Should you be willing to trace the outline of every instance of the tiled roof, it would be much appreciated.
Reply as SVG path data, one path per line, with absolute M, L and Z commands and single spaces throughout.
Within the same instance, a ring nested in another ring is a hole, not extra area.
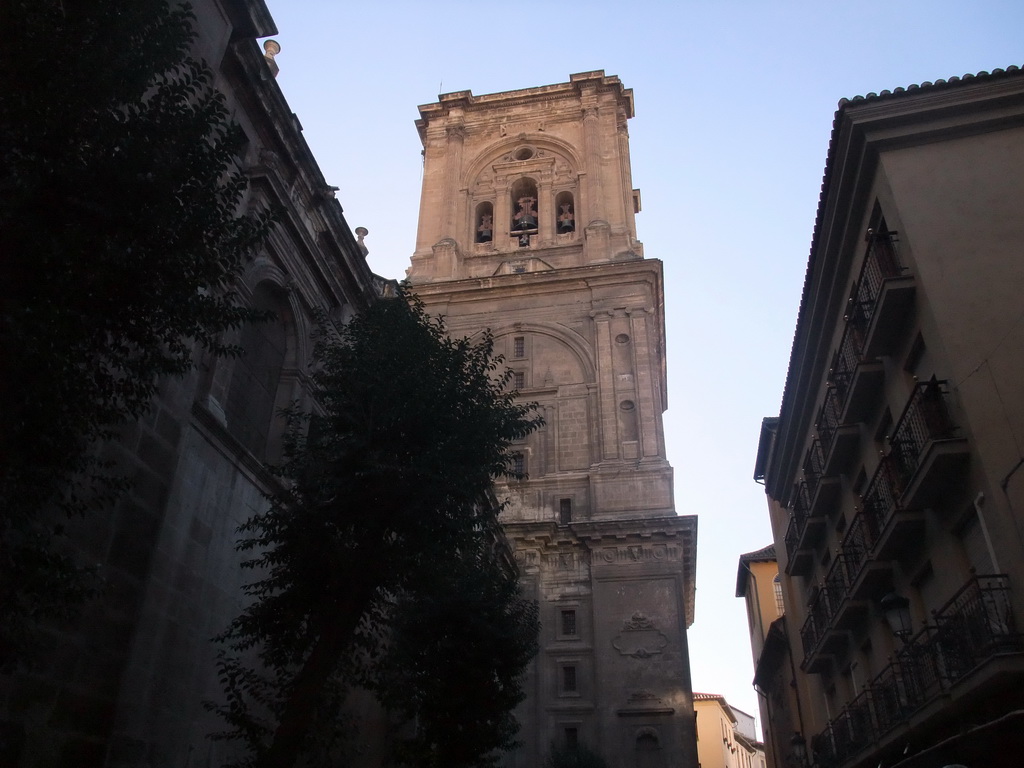
M 740 556 L 741 561 L 748 562 L 760 562 L 774 560 L 776 559 L 776 552 L 774 542 L 761 549 L 756 551 L 747 553 Z
M 737 573 L 736 588 L 735 597 L 745 597 L 746 592 L 748 569 L 748 563 L 755 562 L 767 562 L 776 561 L 777 557 L 774 543 L 759 550 L 741 555 L 738 562 Z
M 944 86 L 954 86 L 958 83 L 967 81 L 989 79 L 1012 74 L 1017 72 L 1021 69 L 1014 64 L 1005 69 L 999 68 L 994 69 L 990 72 L 984 71 L 975 74 L 967 73 L 962 76 L 953 76 L 947 79 L 940 79 L 933 81 L 924 81 L 919 84 L 912 84 L 906 87 L 898 87 L 892 91 L 884 90 L 878 93 L 871 92 L 863 96 L 859 95 L 849 99 L 844 98 L 839 101 L 836 116 L 847 104 L 869 101 L 879 100 L 891 97 L 898 97 L 903 94 L 923 90 L 928 90 L 940 88 Z
M 835 155 L 842 119 L 847 108 L 887 100 L 911 97 L 920 93 L 962 87 L 976 82 L 1021 76 L 1024 72 L 1015 64 L 1004 69 L 998 68 L 988 71 L 924 82 L 877 93 L 871 92 L 864 96 L 856 96 L 851 99 L 844 98 L 839 101 L 835 114 L 819 196 L 819 202 L 811 242 L 810 255 L 805 273 L 805 278 L 791 350 L 790 361 L 779 414 L 780 421 L 788 416 L 787 407 L 792 396 L 793 359 L 806 314 L 810 288 L 814 271 L 814 260 L 825 212 L 825 203 L 830 190 Z
M 710 700 L 724 700 L 724 696 L 720 694 L 709 693 L 705 693 L 693 692 L 693 701 Z

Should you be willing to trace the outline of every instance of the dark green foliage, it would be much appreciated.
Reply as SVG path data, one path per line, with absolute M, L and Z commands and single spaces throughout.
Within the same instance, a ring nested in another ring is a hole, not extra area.
M 0 18 L 5 40 L 4 82 L 0 89 L 0 359 L 4 360 L 0 396 L 5 418 L 0 447 L 0 659 L 14 655 L 25 631 L 36 617 L 62 611 L 86 589 L 74 561 L 57 546 L 64 517 L 108 506 L 125 485 L 98 456 L 97 447 L 123 424 L 145 413 L 161 377 L 185 373 L 192 365 L 196 342 L 217 354 L 232 351 L 222 345 L 222 333 L 258 316 L 238 305 L 231 287 L 250 251 L 270 226 L 263 215 L 238 216 L 246 182 L 234 163 L 244 137 L 229 119 L 224 99 L 213 90 L 211 70 L 187 55 L 193 40 L 191 10 L 156 0 L 93 0 L 89 3 L 49 0 L 3 2 Z
M 477 551 L 463 553 L 403 593 L 393 610 L 392 630 L 383 660 L 374 677 L 372 688 L 387 706 L 416 721 L 416 733 L 399 747 L 400 763 L 421 768 L 494 765 L 497 761 L 496 751 L 513 748 L 518 727 L 511 710 L 525 697 L 518 678 L 537 650 L 538 619 L 536 603 L 520 598 L 518 580 L 504 557 L 506 553 L 485 535 L 480 537 Z
M 560 747 L 553 744 L 550 752 L 544 764 L 544 768 L 608 768 L 607 762 L 598 754 L 581 743 L 574 747 Z
M 423 625 L 426 616 L 449 616 L 459 608 L 442 597 L 445 590 L 465 590 L 457 599 L 494 619 L 496 627 L 471 626 L 465 639 L 475 644 L 473 677 L 498 678 L 492 690 L 504 708 L 519 699 L 515 679 L 531 653 L 536 624 L 532 610 L 518 601 L 513 579 L 502 572 L 488 549 L 498 539 L 497 507 L 486 499 L 494 478 L 509 475 L 510 446 L 540 424 L 531 407 L 517 403 L 507 387 L 510 373 L 500 374 L 489 334 L 478 343 L 447 338 L 442 322 L 428 318 L 418 300 L 381 300 L 340 330 L 321 320 L 311 381 L 320 409 L 312 418 L 293 408 L 286 414 L 292 427 L 279 473 L 284 489 L 269 498 L 271 508 L 244 524 L 241 548 L 257 554 L 245 565 L 256 570 L 259 579 L 246 589 L 253 602 L 221 638 L 233 650 L 220 661 L 228 702 L 218 709 L 231 728 L 219 737 L 243 740 L 250 750 L 247 765 L 282 767 L 293 764 L 300 754 L 314 764 L 333 746 L 331 727 L 346 683 L 372 684 L 381 675 L 408 675 L 409 697 L 391 702 L 409 714 L 444 695 L 435 678 L 420 681 L 410 667 L 423 659 L 416 633 L 437 630 Z M 456 660 L 443 637 L 430 636 L 429 675 L 439 675 L 446 664 L 465 663 L 472 657 Z M 472 736 L 480 750 L 507 743 L 511 724 L 496 713 L 489 722 L 496 736 Z M 492 640 L 499 625 L 508 635 L 491 652 L 482 645 Z M 393 628 L 395 653 L 381 661 Z M 259 673 L 251 669 L 254 654 L 262 664 Z M 493 607 L 480 605 L 487 600 L 503 601 Z

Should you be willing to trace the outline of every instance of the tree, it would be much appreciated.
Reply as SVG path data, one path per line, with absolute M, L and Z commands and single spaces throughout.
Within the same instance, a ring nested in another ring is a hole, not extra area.
M 398 746 L 400 764 L 429 768 L 458 768 L 496 764 L 496 751 L 513 748 L 518 727 L 511 710 L 525 697 L 519 680 L 523 670 L 536 653 L 539 623 L 536 603 L 520 597 L 518 579 L 505 547 L 497 546 L 497 532 L 481 531 L 474 550 L 463 553 L 410 586 L 394 606 L 383 659 L 373 674 L 370 686 L 386 706 L 416 723 L 415 733 Z
M 269 229 L 268 216 L 239 213 L 246 183 L 235 162 L 244 137 L 229 118 L 223 97 L 213 89 L 211 70 L 188 55 L 194 39 L 190 7 L 157 0 L 69 2 L 54 0 L 12 0 L 0 10 L 7 58 L 0 104 L 0 357 L 5 362 L 0 391 L 5 417 L 0 450 L 0 662 L 16 657 L 35 618 L 62 611 L 84 594 L 81 571 L 60 540 L 66 518 L 108 506 L 126 485 L 100 455 L 99 445 L 146 411 L 163 377 L 181 375 L 191 367 L 196 344 L 218 354 L 233 351 L 222 342 L 224 332 L 263 316 L 240 306 L 231 288 L 247 257 Z
M 255 554 L 245 565 L 257 571 L 258 579 L 246 588 L 252 602 L 221 638 L 229 648 L 220 661 L 228 701 L 218 708 L 231 728 L 220 737 L 244 741 L 249 751 L 244 765 L 280 768 L 331 744 L 331 734 L 315 733 L 309 723 L 335 724 L 343 683 L 368 678 L 386 650 L 390 624 L 399 638 L 411 637 L 422 624 L 401 613 L 415 596 L 437 595 L 453 579 L 496 579 L 493 559 L 483 556 L 481 539 L 498 537 L 497 506 L 486 501 L 494 478 L 512 476 L 510 446 L 541 424 L 531 405 L 518 403 L 508 387 L 510 372 L 501 373 L 488 333 L 478 343 L 447 337 L 442 321 L 429 318 L 419 300 L 380 300 L 340 330 L 321 320 L 311 381 L 318 408 L 313 416 L 293 408 L 285 413 L 291 427 L 278 473 L 283 488 L 269 496 L 269 509 L 245 522 L 240 548 Z M 505 597 L 508 614 L 502 619 L 528 632 L 531 613 Z M 501 577 L 467 596 L 477 604 L 493 591 L 507 597 L 511 582 Z M 399 644 L 390 660 L 415 652 L 406 644 Z M 445 611 L 443 600 L 423 605 L 426 611 Z M 502 687 L 517 675 L 501 671 Z M 426 685 L 424 697 L 436 697 L 437 690 Z

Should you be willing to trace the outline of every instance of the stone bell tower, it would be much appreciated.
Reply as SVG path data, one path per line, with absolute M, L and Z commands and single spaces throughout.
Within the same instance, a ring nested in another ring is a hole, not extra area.
M 631 182 L 627 122 L 633 115 L 633 94 L 615 77 L 596 71 L 572 75 L 566 83 L 480 96 L 464 91 L 440 95 L 438 103 L 421 106 L 417 125 L 424 147 L 424 175 L 417 242 L 408 277 L 430 311 L 444 315 L 452 335 L 471 335 L 490 328 L 524 399 L 538 402 L 547 424 L 517 448 L 516 458 L 530 479 L 497 487 L 498 497 L 511 502 L 503 514 L 526 590 L 541 604 L 541 648 L 527 679 L 528 698 L 518 710 L 523 746 L 505 759 L 510 768 L 542 766 L 551 745 L 585 744 L 618 768 L 697 768 L 695 733 L 686 632 L 693 619 L 697 518 L 676 515 L 662 420 L 667 403 L 662 262 L 645 258 L 634 227 L 641 199 Z

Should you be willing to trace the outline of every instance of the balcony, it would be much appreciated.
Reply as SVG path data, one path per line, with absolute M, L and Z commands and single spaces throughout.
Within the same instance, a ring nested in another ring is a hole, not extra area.
M 820 542 L 824 536 L 827 520 L 822 514 L 812 514 L 812 500 L 810 487 L 806 481 L 801 481 L 795 488 L 793 497 L 790 502 L 791 517 L 786 539 L 788 560 L 787 573 L 794 574 L 805 573 L 810 564 L 814 549 Z
M 959 480 L 969 458 L 966 438 L 958 437 L 959 429 L 951 416 L 950 397 L 947 383 L 933 378 L 929 381 L 918 383 L 894 429 L 890 441 L 891 446 L 892 474 L 896 490 L 901 491 L 899 501 L 903 507 L 909 509 L 931 505 Z
M 819 437 L 824 455 L 823 475 L 828 476 L 839 474 L 849 463 L 855 453 L 859 439 L 859 426 L 855 424 L 848 424 L 843 421 L 843 406 L 835 386 L 830 384 L 826 389 L 825 397 L 819 412 L 815 426 Z
M 881 361 L 864 353 L 864 341 L 860 325 L 849 321 L 845 327 L 839 348 L 835 353 L 828 377 L 835 387 L 835 393 L 840 405 L 839 421 L 844 424 L 858 423 L 865 420 L 878 403 L 878 396 L 884 381 L 884 369 Z
M 818 484 L 824 475 L 825 463 L 825 456 L 819 439 L 816 436 L 812 441 L 805 455 L 803 466 L 803 474 L 812 497 L 816 491 Z
M 913 302 L 915 291 L 915 280 L 900 263 L 895 232 L 869 233 L 869 245 L 858 281 L 853 310 L 849 320 L 860 329 L 863 342 L 862 354 L 870 358 L 890 354 L 900 338 L 905 321 Z
M 855 590 L 862 582 L 857 579 L 866 570 L 864 561 L 841 551 L 834 560 L 825 578 L 824 583 L 810 603 L 807 618 L 801 631 L 804 653 L 803 667 L 808 671 L 819 671 L 828 665 L 826 657 L 845 648 L 849 632 L 863 622 L 869 610 L 869 605 Z
M 808 613 L 800 632 L 804 653 L 803 670 L 813 673 L 825 671 L 831 662 L 831 655 L 845 646 L 847 634 L 836 629 L 833 624 L 833 617 L 843 598 L 840 592 L 832 593 L 827 583 L 817 590 L 808 607 Z
M 799 544 L 803 526 L 803 521 L 798 520 L 795 514 L 791 513 L 785 537 L 787 557 L 786 573 L 790 575 L 805 575 L 809 572 L 813 559 L 813 552 L 809 550 L 799 550 Z
M 907 510 L 899 501 L 901 483 L 894 458 L 891 454 L 882 458 L 861 499 L 861 510 L 864 517 L 863 525 L 871 534 L 871 552 L 874 559 L 888 559 L 894 557 L 922 532 L 924 525 L 924 513 Z
M 848 703 L 823 731 L 812 739 L 816 765 L 820 768 L 838 768 L 850 762 L 864 749 L 877 750 L 886 746 L 886 737 L 913 717 L 926 719 L 942 710 L 943 702 L 932 703 L 944 695 L 956 695 L 964 685 L 983 684 L 982 668 L 1000 657 L 1024 655 L 1024 638 L 1016 630 L 1010 606 L 1008 581 L 1006 575 L 973 576 L 950 601 L 934 614 L 933 621 L 903 646 L 888 665 L 876 676 L 860 695 Z
M 814 623 L 810 624 L 804 645 L 806 669 L 821 667 L 817 656 L 825 651 L 824 642 L 831 634 L 855 628 L 867 616 L 870 601 L 878 598 L 891 584 L 893 561 L 924 528 L 924 512 L 905 510 L 899 505 L 894 461 L 888 456 L 882 458 L 861 499 L 860 508 L 851 522 L 841 543 L 840 549 L 825 579 L 824 588 L 828 596 L 827 604 L 819 605 Z M 812 553 L 807 554 L 807 569 L 812 561 Z

